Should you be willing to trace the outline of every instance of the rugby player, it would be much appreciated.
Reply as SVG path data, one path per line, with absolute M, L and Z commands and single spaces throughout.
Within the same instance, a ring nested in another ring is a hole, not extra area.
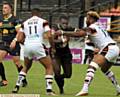
M 22 80 L 24 80 L 26 76 L 27 73 L 31 67 L 32 66 L 33 58 L 36 57 L 39 62 L 44 66 L 45 70 L 46 87 L 46 94 L 48 95 L 52 95 L 54 96 L 55 94 L 52 89 L 53 75 L 53 71 L 52 62 L 50 56 L 48 55 L 47 54 L 44 48 L 43 43 L 43 35 L 44 33 L 47 34 L 48 37 L 50 37 L 50 29 L 47 21 L 39 17 L 40 13 L 40 10 L 38 8 L 34 8 L 32 11 L 32 17 L 31 17 L 24 22 L 23 25 L 23 30 L 18 36 L 17 38 L 20 42 L 21 38 L 20 40 L 21 35 L 24 36 L 24 37 L 22 37 L 24 41 L 24 38 L 25 38 L 24 45 L 24 59 L 25 63 L 23 68 L 19 74 L 17 82 L 15 87 L 13 91 L 11 92 L 16 93 L 18 93 L 19 89 L 22 84 Z M 23 32 L 23 35 L 22 33 Z
M 59 88 L 60 92 L 60 94 L 64 94 L 64 79 L 66 78 L 70 78 L 72 74 L 72 56 L 69 46 L 69 42 L 70 38 L 62 35 L 58 36 L 54 36 L 53 34 L 53 42 L 51 46 L 51 50 L 52 48 L 51 53 L 55 56 L 53 57 L 52 55 L 54 62 L 53 60 L 54 64 L 53 64 L 55 76 L 55 80 Z M 75 29 L 76 28 L 71 28 L 73 27 L 69 26 L 69 18 L 67 16 L 63 15 L 64 16 L 60 16 L 59 19 L 59 23 L 54 25 L 53 25 L 52 30 L 53 32 L 51 33 L 55 34 L 53 33 L 59 30 L 64 31 L 74 31 Z M 63 70 L 63 74 L 61 71 L 61 66 Z
M 8 55 L 8 52 L 11 56 L 12 55 L 13 62 L 14 62 L 18 70 L 19 73 L 23 67 L 20 62 L 20 46 L 18 42 L 16 42 L 16 38 L 15 38 L 17 34 L 18 32 L 19 34 L 20 24 L 19 19 L 17 19 L 14 15 L 13 17 L 12 10 L 12 5 L 10 3 L 6 2 L 3 5 L 2 11 L 2 15 L 0 17 L 0 73 L 2 80 L 0 83 L 0 86 L 5 86 L 9 83 L 8 82 L 6 79 L 4 67 L 2 62 L 4 58 Z M 27 82 L 25 78 L 23 86 L 26 86 L 27 84 Z M 13 46 L 14 48 L 14 44 L 16 44 L 15 49 L 12 49 Z
M 89 11 L 87 14 L 87 18 L 86 22 L 88 27 L 86 28 L 81 29 L 78 31 L 73 33 L 69 33 L 65 32 L 61 33 L 59 30 L 59 34 L 61 34 L 68 36 L 76 37 L 80 37 L 88 35 L 88 37 L 91 41 L 91 42 L 95 44 L 95 45 L 100 51 L 99 50 L 98 54 L 95 54 L 93 59 L 90 63 L 88 67 L 86 75 L 83 86 L 80 92 L 75 95 L 78 96 L 84 96 L 88 95 L 88 90 L 91 83 L 94 77 L 95 71 L 100 67 L 102 72 L 103 72 L 112 83 L 114 86 L 116 90 L 118 96 L 120 93 L 120 87 L 117 81 L 116 80 L 114 73 L 110 70 L 111 66 L 115 63 L 117 58 L 119 55 L 119 48 L 116 43 L 109 35 L 106 30 L 104 30 L 100 27 L 99 26 L 97 22 L 97 21 L 100 17 L 98 13 L 94 11 Z M 58 36 L 58 33 L 56 33 L 57 34 Z

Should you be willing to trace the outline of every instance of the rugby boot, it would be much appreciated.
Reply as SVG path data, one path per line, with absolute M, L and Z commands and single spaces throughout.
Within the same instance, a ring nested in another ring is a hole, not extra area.
M 116 96 L 119 96 L 120 94 L 120 86 L 118 85 L 117 84 L 116 89 L 117 93 Z
M 28 83 L 26 79 L 26 78 L 22 80 L 22 87 L 26 87 Z
M 3 80 L 1 81 L 0 82 L 0 87 L 7 86 L 8 85 L 8 81 L 7 80 Z
M 18 93 L 19 89 L 19 86 L 16 85 L 14 89 L 13 88 L 12 93 Z
M 50 89 L 47 89 L 46 91 L 46 95 L 52 96 L 56 96 L 55 92 Z
M 74 96 L 87 96 L 88 95 L 88 91 L 83 91 L 83 90 L 79 92 Z

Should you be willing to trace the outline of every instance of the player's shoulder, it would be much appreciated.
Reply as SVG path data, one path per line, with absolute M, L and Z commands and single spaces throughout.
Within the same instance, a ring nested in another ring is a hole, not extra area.
M 10 19 L 10 21 L 16 23 L 16 24 L 20 24 L 22 21 L 17 17 L 13 15 L 12 15 Z
M 15 21 L 20 20 L 15 16 L 13 15 L 9 18 L 13 21 Z
M 48 21 L 44 19 L 37 16 L 33 16 L 29 18 L 24 22 L 27 22 L 36 20 L 40 22 L 46 22 Z
M 41 18 L 38 19 L 44 23 L 48 23 L 49 22 L 45 19 Z
M 31 18 L 29 18 L 27 19 L 23 22 L 24 25 L 31 21 Z
M 36 20 L 43 22 L 44 22 L 48 21 L 38 16 L 34 16 L 30 18 L 33 19 L 38 19 Z
M 97 22 L 92 24 L 88 27 L 94 29 L 97 27 L 98 27 L 98 23 Z

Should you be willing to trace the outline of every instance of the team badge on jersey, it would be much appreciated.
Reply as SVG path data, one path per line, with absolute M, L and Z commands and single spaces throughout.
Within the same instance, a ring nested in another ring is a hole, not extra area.
M 3 34 L 8 34 L 8 30 L 7 29 L 3 29 Z

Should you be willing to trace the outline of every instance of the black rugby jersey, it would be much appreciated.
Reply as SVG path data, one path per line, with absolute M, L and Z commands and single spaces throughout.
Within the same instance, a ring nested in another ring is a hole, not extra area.
M 60 43 L 55 43 L 55 47 L 57 55 L 58 54 L 62 54 L 71 53 L 69 48 L 69 44 L 67 42 L 65 46 L 61 46 L 65 44 L 62 42 Z M 75 31 L 75 28 L 73 28 L 70 26 L 69 26 L 65 29 L 63 29 L 59 24 L 57 25 L 53 25 L 53 27 L 55 31 L 59 30 L 68 31 Z M 57 37 L 59 36 L 55 37 L 55 39 L 59 38 Z
M 14 38 L 15 38 L 17 33 L 15 29 L 16 29 L 16 27 L 20 26 L 20 21 L 15 17 L 11 14 L 12 15 L 8 18 L 4 18 L 3 16 L 0 16 L 0 41 L 3 42 L 11 43 Z

